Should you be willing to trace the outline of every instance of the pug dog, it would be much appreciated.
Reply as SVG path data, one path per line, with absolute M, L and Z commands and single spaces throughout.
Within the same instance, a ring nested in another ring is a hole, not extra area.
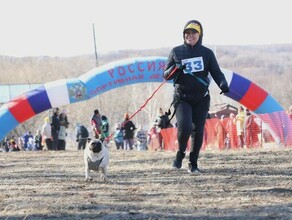
M 88 143 L 84 151 L 85 174 L 85 182 L 91 181 L 93 179 L 90 175 L 90 170 L 99 171 L 101 172 L 101 179 L 105 182 L 107 182 L 107 176 L 109 161 L 109 153 L 108 149 L 102 141 L 98 139 L 88 139 Z

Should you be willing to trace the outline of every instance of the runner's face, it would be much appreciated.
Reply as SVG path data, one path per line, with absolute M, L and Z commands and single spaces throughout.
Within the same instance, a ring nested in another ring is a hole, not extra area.
M 193 46 L 198 42 L 199 38 L 199 33 L 196 31 L 191 29 L 187 29 L 189 30 L 186 30 L 184 35 L 185 41 L 188 44 L 192 46 Z

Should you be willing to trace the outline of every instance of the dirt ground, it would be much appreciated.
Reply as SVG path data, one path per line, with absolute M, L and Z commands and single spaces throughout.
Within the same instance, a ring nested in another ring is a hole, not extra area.
M 199 161 L 199 165 L 204 172 L 200 175 L 191 175 L 186 171 L 187 159 L 185 159 L 181 170 L 172 170 L 171 165 L 175 152 L 119 151 L 110 146 L 109 182 L 105 183 L 101 182 L 97 173 L 93 174 L 93 182 L 84 183 L 83 156 L 83 151 L 70 150 L 59 152 L 48 151 L 0 153 L 0 219 L 126 219 L 250 219 L 292 219 L 292 148 L 275 148 L 246 150 L 210 151 L 202 151 Z

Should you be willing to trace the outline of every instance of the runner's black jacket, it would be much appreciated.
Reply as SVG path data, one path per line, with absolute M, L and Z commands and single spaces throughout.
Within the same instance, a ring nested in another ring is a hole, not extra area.
M 209 76 L 209 72 L 212 77 L 221 90 L 229 89 L 224 75 L 220 69 L 214 54 L 212 50 L 198 43 L 193 46 L 191 46 L 185 43 L 172 49 L 169 55 L 166 65 L 163 77 L 167 80 L 174 80 L 175 92 L 183 93 L 189 98 L 194 101 L 198 101 L 208 94 L 208 85 L 210 81 Z M 180 65 L 182 60 L 197 57 L 202 57 L 204 66 L 203 70 L 192 74 L 195 75 L 205 82 L 205 84 L 195 77 L 190 74 L 184 74 L 182 69 L 177 69 L 171 76 L 170 74 L 177 64 Z

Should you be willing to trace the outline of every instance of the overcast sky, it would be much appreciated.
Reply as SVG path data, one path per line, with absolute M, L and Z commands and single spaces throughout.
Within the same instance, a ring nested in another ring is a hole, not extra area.
M 189 19 L 196 19 L 202 22 L 204 30 L 204 36 L 203 43 L 210 45 L 232 45 L 292 43 L 292 14 L 289 0 L 203 0 L 117 0 L 0 0 L 0 55 L 17 56 L 70 56 L 94 53 L 93 24 L 95 25 L 96 40 L 98 53 L 128 49 L 150 49 L 164 47 L 172 47 L 182 43 L 182 28 Z

